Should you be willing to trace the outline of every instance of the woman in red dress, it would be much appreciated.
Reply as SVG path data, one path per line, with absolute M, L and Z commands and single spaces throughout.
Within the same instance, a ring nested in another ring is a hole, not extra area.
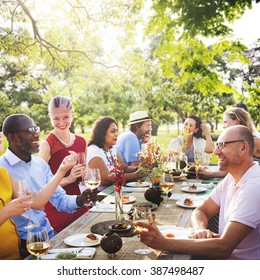
M 53 126 L 53 130 L 42 142 L 40 146 L 39 156 L 45 160 L 49 164 L 53 174 L 55 174 L 63 158 L 68 155 L 73 151 L 77 153 L 82 152 L 86 153 L 87 146 L 84 138 L 78 135 L 76 135 L 70 132 L 70 127 L 73 119 L 74 113 L 72 104 L 69 98 L 61 96 L 55 96 L 50 102 L 48 108 L 50 120 Z M 64 212 L 59 212 L 55 209 L 49 201 L 44 209 L 50 222 L 56 233 L 59 232 L 90 209 L 88 207 L 84 206 L 76 211 L 75 213 L 71 214 Z M 70 170 L 62 180 L 60 184 L 69 195 L 79 195 L 80 193 L 79 184 L 82 178 L 85 174 L 85 164 L 77 164 Z

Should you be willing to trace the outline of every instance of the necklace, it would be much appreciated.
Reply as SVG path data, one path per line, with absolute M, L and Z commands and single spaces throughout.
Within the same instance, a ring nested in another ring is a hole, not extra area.
M 65 146 L 70 146 L 71 145 L 73 141 L 72 135 L 70 132 L 69 137 L 69 141 L 70 142 L 66 143 L 62 140 L 60 138 L 55 132 L 54 130 L 53 133 L 60 142 Z

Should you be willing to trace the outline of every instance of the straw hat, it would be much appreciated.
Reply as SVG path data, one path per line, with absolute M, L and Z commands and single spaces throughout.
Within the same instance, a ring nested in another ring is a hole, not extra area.
M 146 121 L 151 120 L 149 116 L 146 111 L 137 111 L 130 114 L 130 123 L 129 123 L 130 125 Z

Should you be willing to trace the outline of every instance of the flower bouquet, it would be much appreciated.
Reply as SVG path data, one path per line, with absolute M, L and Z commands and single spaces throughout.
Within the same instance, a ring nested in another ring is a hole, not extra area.
M 152 183 L 158 183 L 160 182 L 160 178 L 164 170 L 163 162 L 165 161 L 166 156 L 164 151 L 160 145 L 155 141 L 150 141 L 152 142 L 147 143 L 147 148 L 145 151 L 141 151 L 138 155 L 139 161 L 140 159 L 139 168 L 138 166 L 139 171 L 147 175 L 150 179 Z

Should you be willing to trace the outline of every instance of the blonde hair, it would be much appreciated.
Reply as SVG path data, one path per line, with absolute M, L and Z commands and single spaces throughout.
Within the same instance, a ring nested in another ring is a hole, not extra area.
M 246 126 L 251 132 L 252 134 L 253 132 L 253 123 L 250 114 L 246 111 L 240 108 L 233 107 L 226 110 L 223 115 L 226 115 L 233 120 L 238 120 L 240 125 Z
M 49 114 L 53 109 L 57 108 L 64 107 L 72 111 L 73 111 L 73 106 L 69 98 L 64 96 L 55 96 L 57 97 L 53 97 L 51 101 L 49 103 L 48 108 Z

